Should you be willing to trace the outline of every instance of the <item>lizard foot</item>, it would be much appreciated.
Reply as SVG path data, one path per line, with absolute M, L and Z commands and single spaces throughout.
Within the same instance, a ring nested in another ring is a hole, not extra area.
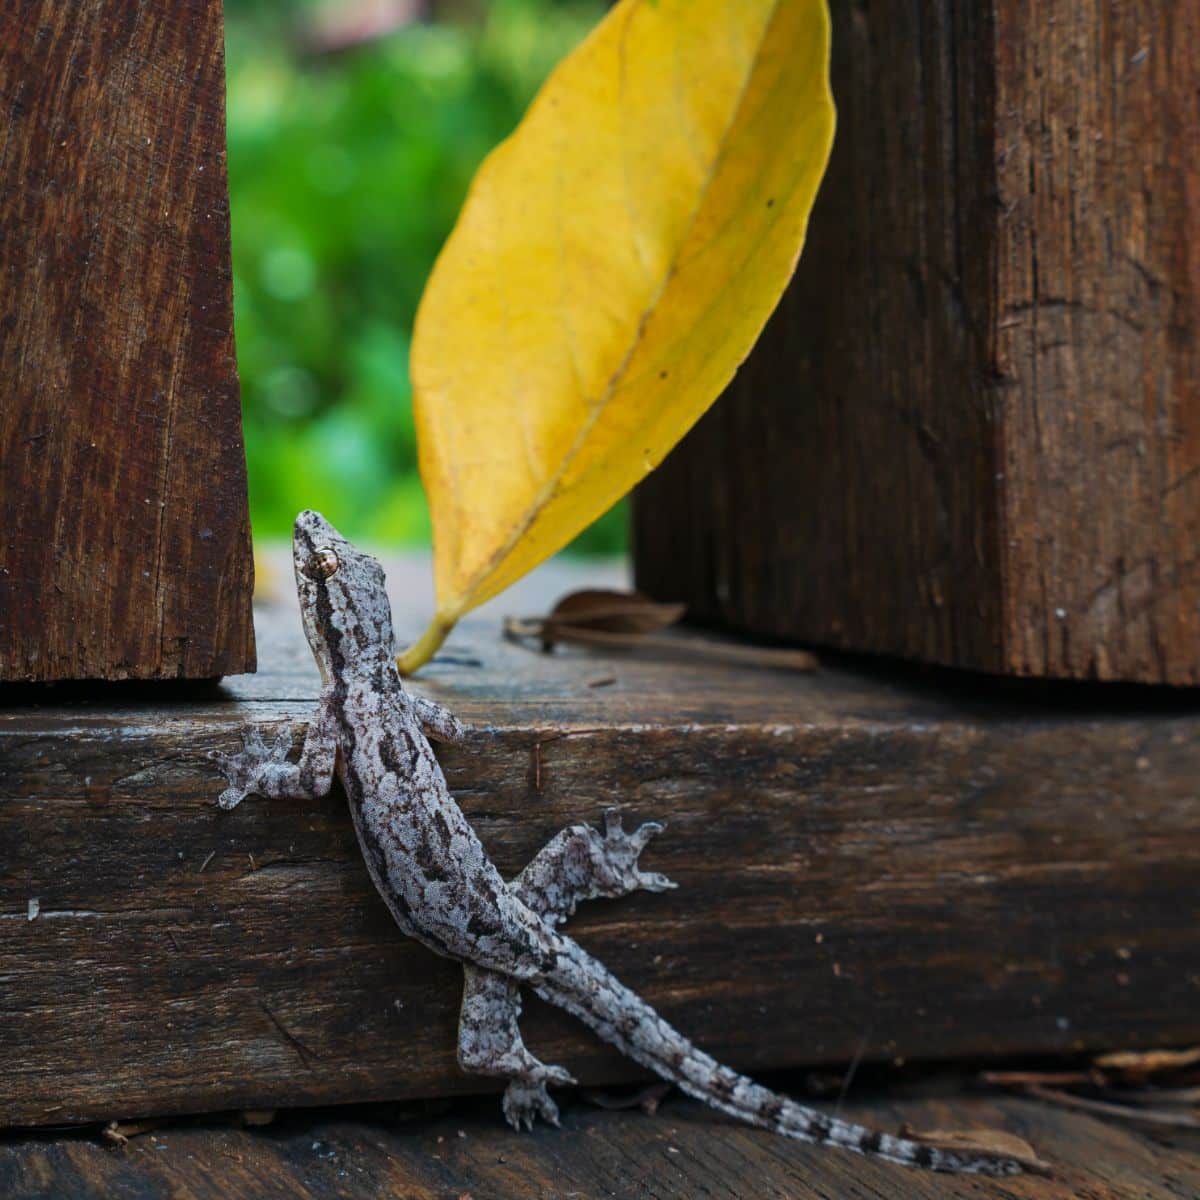
M 232 755 L 213 750 L 208 757 L 216 762 L 229 785 L 221 794 L 218 800 L 220 807 L 227 810 L 233 809 L 250 794 L 256 791 L 267 768 L 285 763 L 292 746 L 292 736 L 287 727 L 280 732 L 271 746 L 267 746 L 257 728 L 248 726 L 243 732 L 243 750 Z
M 642 871 L 636 866 L 639 855 L 652 838 L 664 830 L 665 826 L 658 822 L 645 822 L 630 834 L 623 830 L 618 808 L 609 808 L 604 815 L 604 833 L 599 845 L 603 860 L 606 876 L 610 877 L 614 893 L 623 894 L 639 889 L 655 892 L 660 892 L 676 888 L 677 884 L 662 874 Z
M 548 1093 L 546 1084 L 551 1083 L 559 1086 L 572 1084 L 576 1081 L 564 1069 L 557 1067 L 545 1067 L 534 1077 L 517 1077 L 510 1081 L 503 1098 L 503 1109 L 506 1119 L 515 1131 L 532 1130 L 537 1116 L 556 1127 L 560 1124 L 558 1107 Z

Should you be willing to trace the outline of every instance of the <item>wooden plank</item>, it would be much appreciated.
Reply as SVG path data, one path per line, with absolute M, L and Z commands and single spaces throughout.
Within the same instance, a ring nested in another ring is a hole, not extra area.
M 852 1058 L 983 1056 L 1200 1041 L 1195 931 L 1200 920 L 1200 718 L 1194 699 L 1165 704 L 1135 690 L 1119 704 L 1096 703 L 1085 690 L 1039 694 L 974 684 L 961 691 L 839 667 L 808 675 L 569 652 L 546 657 L 502 642 L 494 612 L 468 621 L 420 683 L 473 726 L 466 744 L 441 752 L 452 788 L 504 872 L 515 872 L 559 829 L 619 802 L 630 820 L 665 819 L 669 828 L 647 853 L 647 865 L 679 880 L 679 891 L 589 906 L 571 925 L 582 941 L 706 1048 L 751 1071 Z M 460 1073 L 453 1057 L 460 971 L 399 936 L 367 879 L 342 799 L 215 808 L 221 782 L 205 754 L 234 746 L 243 721 L 275 727 L 310 712 L 319 684 L 291 602 L 259 615 L 265 671 L 197 698 L 123 692 L 0 711 L 0 1123 L 43 1123 L 125 1115 L 440 1095 L 489 1086 Z M 564 1016 L 529 1005 L 530 1045 L 589 1081 L 631 1078 L 631 1068 Z M 418 629 L 412 613 L 431 593 L 427 569 L 389 573 L 401 629 Z M 509 611 L 542 611 L 549 599 L 527 595 L 502 602 Z
M 0 33 L 0 376 L 0 680 L 204 678 L 253 669 L 252 568 L 232 319 L 229 215 L 225 164 L 223 35 L 220 0 L 31 0 L 6 10 Z
M 833 4 L 834 89 L 839 105 L 838 137 L 795 280 L 755 351 L 724 398 L 639 492 L 635 518 L 638 585 L 660 598 L 686 601 L 697 620 L 757 634 L 1019 675 L 1195 684 L 1200 678 L 1200 336 L 1200 164 L 1200 11 L 1195 4 L 1114 6 L 1095 0 L 1002 0 L 994 5 Z
M 118 1153 L 90 1138 L 20 1139 L 0 1143 L 0 1191 L 11 1200 L 48 1200 L 52 1197 L 198 1200 L 216 1196 L 301 1196 L 309 1200 L 354 1200 L 395 1195 L 410 1200 L 527 1200 L 531 1197 L 653 1197 L 657 1200 L 828 1200 L 954 1200 L 985 1195 L 1041 1200 L 1171 1200 L 1200 1193 L 1200 1141 L 1178 1135 L 1165 1143 L 1133 1130 L 1020 1100 L 967 1098 L 954 1093 L 928 1099 L 875 1099 L 846 1106 L 849 1116 L 885 1127 L 1003 1129 L 1031 1141 L 1055 1168 L 1054 1176 L 983 1182 L 889 1166 L 837 1150 L 805 1146 L 717 1118 L 694 1103 L 670 1098 L 654 1119 L 639 1112 L 605 1112 L 569 1103 L 561 1130 L 541 1126 L 532 1134 L 515 1134 L 502 1124 L 492 1104 L 460 1104 L 444 1116 L 397 1124 L 393 1115 L 289 1114 L 265 1131 L 213 1125 L 175 1125 L 139 1137 Z

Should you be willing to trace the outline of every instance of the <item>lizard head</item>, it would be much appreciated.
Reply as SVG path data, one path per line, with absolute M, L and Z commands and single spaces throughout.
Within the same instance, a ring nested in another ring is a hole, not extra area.
M 390 607 L 386 594 L 384 571 L 377 560 L 353 547 L 321 514 L 307 509 L 299 514 L 294 525 L 293 559 L 304 630 L 326 683 L 347 663 L 394 657 L 395 650 Z

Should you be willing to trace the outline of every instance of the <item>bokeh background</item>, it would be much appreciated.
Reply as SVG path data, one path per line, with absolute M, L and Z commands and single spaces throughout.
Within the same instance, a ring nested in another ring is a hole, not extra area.
M 604 0 L 226 0 L 229 170 L 232 211 L 236 334 L 243 398 L 252 519 L 256 538 L 289 537 L 295 512 L 310 506 L 326 512 L 349 536 L 384 545 L 420 545 L 430 539 L 427 510 L 417 471 L 407 362 L 412 324 L 423 286 L 481 158 L 512 130 L 545 76 L 603 15 Z M 626 515 L 622 504 L 575 540 L 574 552 L 611 554 L 625 547 Z

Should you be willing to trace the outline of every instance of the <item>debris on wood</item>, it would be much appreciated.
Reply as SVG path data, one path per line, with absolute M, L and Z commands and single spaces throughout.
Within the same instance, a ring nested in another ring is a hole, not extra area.
M 670 1082 L 658 1081 L 630 1093 L 621 1094 L 595 1089 L 584 1089 L 580 1091 L 580 1097 L 594 1106 L 611 1111 L 619 1111 L 639 1108 L 648 1115 L 655 1115 L 663 1101 L 674 1087 Z
M 729 640 L 673 631 L 668 637 L 663 635 L 683 617 L 685 605 L 658 603 L 638 592 L 603 589 L 584 589 L 564 595 L 546 616 L 522 618 L 508 617 L 503 624 L 505 638 L 518 643 L 537 641 L 544 652 L 551 652 L 559 643 L 619 651 L 637 651 L 657 657 L 694 658 L 752 666 L 807 671 L 817 670 L 817 658 L 806 650 L 745 645 Z M 600 681 L 590 686 L 605 686 Z
M 152 1118 L 138 1121 L 122 1122 L 111 1120 L 101 1130 L 101 1138 L 116 1148 L 124 1147 L 132 1138 L 159 1128 L 166 1123 L 167 1118 Z
M 1093 1084 L 1101 1087 L 1104 1082 L 1103 1076 L 1091 1069 L 1078 1070 L 1050 1071 L 1045 1072 L 1029 1070 L 1001 1071 L 983 1071 L 979 1077 L 981 1082 L 988 1085 L 1009 1088 L 1021 1088 L 1027 1086 L 1048 1085 L 1052 1086 L 1084 1084 Z
M 1164 1104 L 1174 1106 L 1200 1106 L 1200 1086 L 1165 1088 L 1158 1087 L 1141 1091 L 1126 1091 L 1121 1093 L 1123 1102 L 1133 1105 L 1145 1105 Z
M 1103 1071 L 1117 1072 L 1127 1079 L 1140 1079 L 1193 1067 L 1200 1073 L 1200 1046 L 1180 1050 L 1160 1049 L 1145 1051 L 1124 1051 L 1101 1054 L 1094 1059 L 1094 1065 Z
M 1132 1122 L 1180 1128 L 1200 1128 L 1200 1046 L 1186 1049 L 1160 1049 L 1106 1053 L 1094 1057 L 1086 1069 L 1050 1071 L 990 1071 L 980 1075 L 983 1082 L 1012 1089 L 1048 1103 Z
M 1200 1113 L 1185 1107 L 1180 1108 L 1139 1106 L 1091 1098 L 1061 1090 L 1034 1085 L 1025 1089 L 1028 1095 L 1061 1106 L 1128 1121 L 1175 1127 L 1200 1129 Z

